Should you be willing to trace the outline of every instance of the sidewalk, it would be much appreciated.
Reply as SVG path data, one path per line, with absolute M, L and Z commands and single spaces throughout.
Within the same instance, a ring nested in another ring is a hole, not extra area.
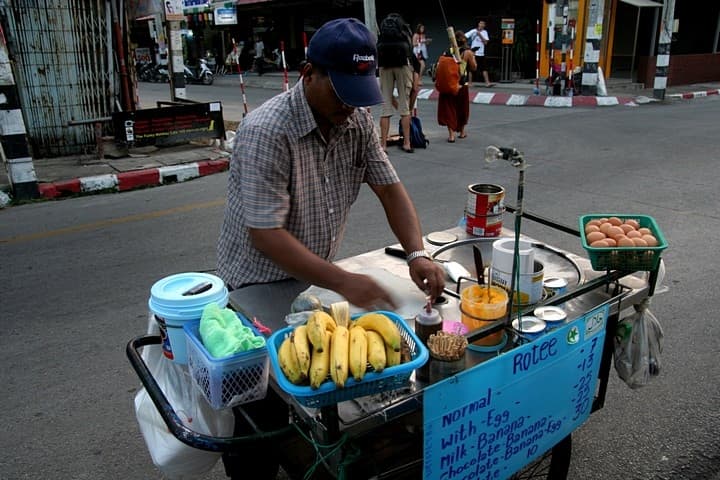
M 35 159 L 33 163 L 38 180 L 41 197 L 48 199 L 110 191 L 122 191 L 184 181 L 194 178 L 227 170 L 229 166 L 229 153 L 217 147 L 199 143 L 193 143 L 182 146 L 159 148 L 153 147 L 133 150 L 128 157 L 99 159 L 92 155 L 46 159 Z M 476 104 L 518 106 L 539 106 L 555 108 L 579 107 L 636 106 L 649 103 L 664 104 L 687 101 L 696 98 L 720 94 L 720 82 L 672 87 L 667 89 L 665 101 L 660 102 L 652 99 L 652 89 L 639 89 L 628 83 L 608 82 L 608 96 L 601 97 L 589 96 L 562 97 L 533 94 L 535 82 L 530 80 L 520 80 L 513 83 L 497 83 L 491 88 L 473 85 L 470 90 L 471 101 Z M 243 75 L 245 87 L 274 89 L 279 92 L 283 90 L 284 76 L 282 72 L 271 72 L 261 76 L 251 73 Z M 418 100 L 436 100 L 438 95 L 432 87 L 432 80 L 426 76 Z M 215 83 L 219 85 L 238 85 L 239 79 L 238 74 L 216 77 Z M 9 182 L 4 169 L 0 169 L 0 191 L 9 191 Z M 288 81 L 291 85 L 297 81 L 297 72 L 290 72 Z M 545 93 L 544 85 L 540 84 L 540 92 Z
M 607 96 L 576 96 L 572 97 L 547 95 L 546 89 L 541 78 L 538 90 L 539 94 L 535 94 L 536 84 L 535 79 L 525 79 L 507 83 L 496 82 L 490 89 L 479 83 L 470 86 L 470 99 L 472 103 L 492 105 L 519 106 L 538 106 L 554 108 L 583 107 L 628 106 L 684 100 L 720 94 L 720 81 L 700 84 L 667 87 L 665 100 L 659 101 L 653 98 L 653 89 L 622 80 L 607 79 Z M 282 92 L 285 75 L 281 72 L 270 72 L 260 76 L 251 72 L 243 74 L 243 82 L 246 87 L 272 89 Z M 427 75 L 422 79 L 423 83 L 417 100 L 437 100 L 438 92 L 434 90 L 431 78 Z M 239 85 L 238 73 L 216 77 L 215 83 L 219 85 Z M 297 81 L 298 72 L 288 72 L 288 84 L 292 85 Z

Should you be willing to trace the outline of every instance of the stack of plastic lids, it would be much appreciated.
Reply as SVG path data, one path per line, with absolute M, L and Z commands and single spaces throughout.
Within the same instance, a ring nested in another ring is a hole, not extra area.
M 205 306 L 212 302 L 217 303 L 219 307 L 224 308 L 228 302 L 229 293 L 222 279 L 214 275 L 204 273 L 190 272 L 172 275 L 159 280 L 151 288 L 151 294 L 148 304 L 151 311 L 167 320 L 176 320 L 199 319 Z
M 204 273 L 196 273 L 192 272 L 172 275 L 157 281 L 151 288 L 151 293 L 148 303 L 149 309 L 154 315 L 159 326 L 162 339 L 162 349 L 165 357 L 179 364 L 187 364 L 186 341 L 183 326 L 186 322 L 200 319 L 204 308 L 210 303 L 216 303 L 220 308 L 224 308 L 228 303 L 229 293 L 222 279 L 216 276 Z

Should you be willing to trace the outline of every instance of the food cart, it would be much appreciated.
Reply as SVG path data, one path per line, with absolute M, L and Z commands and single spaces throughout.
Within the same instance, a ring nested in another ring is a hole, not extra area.
M 621 269 L 594 270 L 589 259 L 523 234 L 522 240 L 532 245 L 547 277 L 564 278 L 568 288 L 563 292 L 544 290 L 539 303 L 516 307 L 523 316 L 542 306 L 561 305 L 568 317 L 555 328 L 533 338 L 511 327 L 508 317 L 466 333 L 469 343 L 501 331 L 504 339 L 496 348 L 468 349 L 461 361 L 445 362 L 431 359 L 399 385 L 377 393 L 359 390 L 362 396 L 344 395 L 339 402 L 312 403 L 288 393 L 278 382 L 277 369 L 271 372 L 268 392 L 287 406 L 288 418 L 281 427 L 269 430 L 253 422 L 251 410 L 238 405 L 234 412 L 256 427 L 253 434 L 219 438 L 200 434 L 183 425 L 140 357 L 142 347 L 159 343 L 159 336 L 141 336 L 128 343 L 127 355 L 172 434 L 185 444 L 208 451 L 239 452 L 250 442 L 268 442 L 285 470 L 300 477 L 312 470 L 312 478 L 424 478 L 429 479 L 534 478 L 566 478 L 570 461 L 572 432 L 604 404 L 613 355 L 615 329 L 619 319 L 653 293 L 658 275 L 658 261 L 650 272 Z M 434 305 L 446 320 L 460 320 L 460 289 L 478 279 L 480 271 L 491 264 L 493 238 L 475 237 L 458 226 L 441 233 L 453 241 L 425 245 L 436 261 L 457 261 L 472 274 L 447 283 L 445 293 Z M 230 292 L 229 305 L 247 319 L 256 319 L 273 331 L 288 327 L 283 321 L 298 294 L 309 291 L 319 296 L 325 305 L 340 299 L 333 293 L 292 280 L 246 287 Z M 396 313 L 413 329 L 415 316 L 425 304 L 425 297 L 410 280 L 406 262 L 380 248 L 336 262 L 341 268 L 370 275 L 387 288 L 397 303 Z M 554 229 L 557 233 L 581 236 L 581 231 L 533 214 L 508 207 L 511 212 Z M 473 247 L 480 247 L 484 266 L 476 268 Z M 514 233 L 504 227 L 500 237 L 512 237 Z

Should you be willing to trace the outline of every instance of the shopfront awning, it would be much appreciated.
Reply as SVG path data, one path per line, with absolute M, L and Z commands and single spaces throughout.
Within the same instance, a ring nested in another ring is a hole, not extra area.
M 622 2 L 639 8 L 646 7 L 653 7 L 655 8 L 664 6 L 662 4 L 651 0 L 619 0 Z
M 209 13 L 213 12 L 216 8 L 231 8 L 235 6 L 238 2 L 231 0 L 221 2 L 209 2 L 198 5 L 191 5 L 183 7 L 183 14 L 188 15 L 203 13 Z
M 632 81 L 633 77 L 635 63 L 635 58 L 637 50 L 638 35 L 640 23 L 640 16 L 641 8 L 646 7 L 656 8 L 657 7 L 662 7 L 663 5 L 654 1 L 648 0 L 619 0 L 622 2 L 634 6 L 638 8 L 637 13 L 635 30 L 634 37 L 633 50 L 630 71 L 630 77 Z M 654 44 L 654 40 L 650 43 Z

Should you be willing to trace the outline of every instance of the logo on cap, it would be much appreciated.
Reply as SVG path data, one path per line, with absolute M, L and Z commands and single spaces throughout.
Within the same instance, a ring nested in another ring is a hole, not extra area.
M 355 53 L 353 56 L 354 68 L 357 74 L 365 74 L 374 66 L 375 60 L 375 55 L 363 55 Z

